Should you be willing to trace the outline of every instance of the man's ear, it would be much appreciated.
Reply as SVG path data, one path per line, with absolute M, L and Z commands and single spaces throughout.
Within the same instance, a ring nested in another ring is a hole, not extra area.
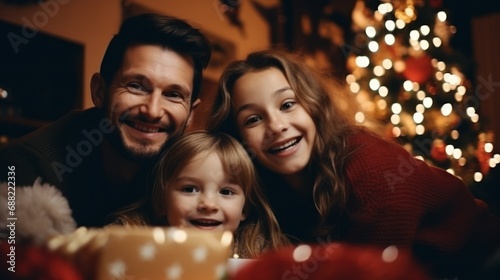
M 99 73 L 94 73 L 91 79 L 91 94 L 92 100 L 95 106 L 99 108 L 101 108 L 104 106 L 105 94 L 107 94 L 107 87 L 106 83 L 102 77 Z
M 190 111 L 186 125 L 186 127 L 189 127 L 192 122 L 194 114 L 194 112 L 198 107 L 201 102 L 201 101 L 199 98 L 195 100 L 194 101 L 191 106 Z

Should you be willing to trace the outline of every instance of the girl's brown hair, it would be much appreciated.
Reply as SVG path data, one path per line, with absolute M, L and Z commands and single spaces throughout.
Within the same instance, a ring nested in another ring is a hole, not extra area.
M 344 165 L 348 156 L 346 138 L 353 124 L 341 105 L 346 105 L 349 100 L 344 97 L 345 92 L 338 83 L 319 74 L 305 64 L 299 55 L 277 50 L 267 50 L 252 53 L 244 60 L 233 62 L 226 68 L 221 77 L 219 87 L 219 91 L 213 106 L 211 114 L 213 117 L 207 126 L 208 131 L 221 131 L 236 137 L 242 141 L 235 119 L 231 101 L 234 85 L 239 78 L 248 72 L 257 72 L 272 68 L 278 68 L 287 79 L 298 100 L 314 121 L 317 133 L 311 159 L 308 169 L 315 179 L 313 187 L 313 195 L 314 203 L 321 219 L 320 225 L 317 229 L 319 234 L 331 233 L 345 213 L 344 211 L 349 195 L 346 181 L 343 175 Z M 268 187 L 265 191 L 272 191 Z M 261 178 L 265 182 L 267 178 Z

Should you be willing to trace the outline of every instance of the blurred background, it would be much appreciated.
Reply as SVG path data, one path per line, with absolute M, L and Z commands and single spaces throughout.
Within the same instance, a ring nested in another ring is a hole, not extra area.
M 201 128 L 208 117 L 208 109 L 213 98 L 220 73 L 231 60 L 244 58 L 249 52 L 272 47 L 277 47 L 299 52 L 310 65 L 328 75 L 339 79 L 359 106 L 353 116 L 356 122 L 377 129 L 380 134 L 399 143 L 416 156 L 462 178 L 476 196 L 487 201 L 495 212 L 499 214 L 500 186 L 500 113 L 497 107 L 500 102 L 500 35 L 500 0 L 386 0 L 197 0 L 185 1 L 163 0 L 44 0 L 0 0 L 0 146 L 56 119 L 73 109 L 92 107 L 89 86 L 92 74 L 97 71 L 108 43 L 125 17 L 146 12 L 154 12 L 184 18 L 207 34 L 214 46 L 214 54 L 204 79 L 201 108 L 196 113 L 195 128 Z

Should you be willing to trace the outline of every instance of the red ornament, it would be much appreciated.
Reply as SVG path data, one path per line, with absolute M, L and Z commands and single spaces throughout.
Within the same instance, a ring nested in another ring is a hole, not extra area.
M 14 245 L 10 245 L 5 242 L 0 242 L 0 252 L 3 256 L 7 256 L 7 261 L 3 261 L 0 265 L 0 279 L 10 279 L 15 280 L 19 279 L 62 280 L 82 280 L 83 278 L 74 266 L 57 254 L 46 249 L 35 245 L 18 243 Z
M 429 3 L 432 8 L 436 9 L 441 8 L 443 4 L 443 0 L 430 0 Z
M 403 72 L 403 76 L 407 79 L 417 83 L 421 84 L 429 80 L 432 76 L 434 71 L 434 67 L 432 65 L 432 61 L 431 57 L 426 54 L 416 56 L 412 56 L 408 57 L 405 61 L 405 69 Z
M 432 158 L 438 162 L 443 162 L 447 160 L 448 159 L 448 155 L 446 154 L 444 142 L 440 139 L 435 139 L 437 140 L 434 140 L 431 148 L 430 155 Z

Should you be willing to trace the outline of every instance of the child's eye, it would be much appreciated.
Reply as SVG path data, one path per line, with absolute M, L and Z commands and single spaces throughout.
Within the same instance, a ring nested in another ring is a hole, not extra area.
M 221 191 L 220 189 L 220 194 L 227 196 L 233 195 L 236 193 L 233 190 L 229 189 L 222 189 Z
M 287 110 L 291 108 L 295 105 L 295 102 L 291 101 L 288 101 L 282 104 L 280 109 L 283 110 Z
M 245 121 L 245 123 L 243 124 L 247 125 L 251 125 L 256 123 L 261 120 L 261 118 L 257 116 L 253 116 L 249 118 Z
M 189 186 L 184 186 L 181 190 L 182 192 L 187 193 L 195 193 L 199 191 L 195 186 L 193 186 L 187 185 Z

